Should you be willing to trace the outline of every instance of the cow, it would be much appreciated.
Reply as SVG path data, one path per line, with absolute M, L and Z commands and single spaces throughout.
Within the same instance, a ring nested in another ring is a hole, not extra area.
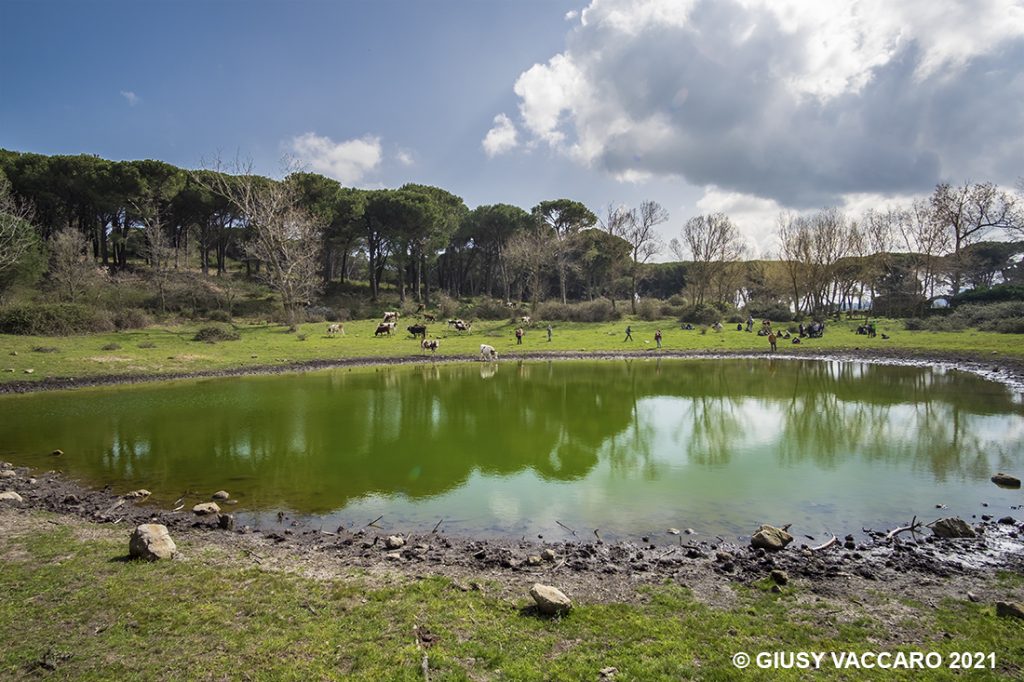
M 435 315 L 429 313 L 425 313 L 423 316 L 424 321 L 432 323 L 436 321 Z
M 521 324 L 525 326 L 531 326 L 532 322 L 530 316 L 522 316 L 520 319 Z
M 465 331 L 467 332 L 471 330 L 471 323 L 467 323 L 461 320 L 456 320 L 454 326 L 455 330 L 461 332 Z
M 462 319 L 448 319 L 447 323 L 449 327 L 453 327 L 457 325 L 458 324 L 462 323 Z
M 422 337 L 425 340 L 427 329 L 426 325 L 422 324 L 415 324 L 408 327 L 407 328 L 409 332 L 414 338 L 418 336 Z
M 385 323 L 381 322 L 383 323 L 379 323 L 374 335 L 377 336 L 384 334 L 391 335 L 398 323 L 394 322 L 389 322 Z
M 497 352 L 493 346 L 486 344 L 480 344 L 480 355 L 482 361 L 487 361 L 491 360 L 496 361 L 498 358 Z
M 427 340 L 424 338 L 421 342 L 421 350 L 430 350 L 435 353 L 439 347 L 439 340 L 435 339 Z
M 396 322 L 399 317 L 400 317 L 400 313 L 396 311 L 388 311 L 384 313 L 383 319 L 383 323 Z
M 338 334 L 345 335 L 344 325 L 340 323 L 333 323 L 327 326 L 327 334 L 332 337 Z

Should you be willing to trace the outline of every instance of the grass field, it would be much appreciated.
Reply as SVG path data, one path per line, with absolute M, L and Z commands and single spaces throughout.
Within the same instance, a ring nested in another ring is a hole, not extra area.
M 191 340 L 202 324 L 156 326 L 141 330 L 67 337 L 0 336 L 0 382 L 35 381 L 50 377 L 126 376 L 136 374 L 172 374 L 283 365 L 309 361 L 354 358 L 396 358 L 424 355 L 417 342 L 404 330 L 413 321 L 401 320 L 394 337 L 375 337 L 376 320 L 346 322 L 344 336 L 328 337 L 326 323 L 305 324 L 292 334 L 282 325 L 235 323 L 240 340 L 212 344 Z M 654 330 L 662 329 L 664 352 L 696 351 L 768 352 L 767 338 L 727 327 L 721 332 L 680 329 L 676 321 L 648 322 L 629 319 L 611 323 L 553 323 L 553 340 L 548 343 L 544 322 L 527 329 L 523 345 L 515 345 L 513 321 L 476 321 L 470 333 L 454 333 L 444 323 L 430 325 L 428 336 L 442 340 L 437 357 L 478 357 L 480 343 L 493 344 L 502 359 L 514 358 L 519 353 L 554 352 L 655 352 Z M 905 331 L 901 322 L 882 320 L 877 325 L 879 336 L 870 338 L 853 333 L 858 321 L 845 321 L 831 324 L 822 339 L 805 339 L 798 347 L 781 338 L 779 342 L 779 354 L 812 353 L 817 350 L 848 350 L 875 349 L 921 353 L 960 353 L 982 357 L 995 353 L 1024 358 L 1024 335 L 974 331 L 958 332 Z M 626 325 L 632 326 L 633 342 L 624 341 Z
M 337 566 L 329 576 L 309 577 L 301 564 L 283 569 L 258 563 L 261 554 L 209 543 L 180 542 L 181 560 L 153 564 L 124 561 L 129 529 L 57 519 L 48 514 L 0 512 L 0 678 L 29 680 L 52 674 L 61 679 L 216 680 L 597 680 L 603 668 L 616 667 L 615 680 L 805 679 L 808 671 L 735 669 L 730 658 L 738 651 L 936 651 L 947 657 L 954 651 L 995 652 L 995 670 L 972 671 L 971 679 L 1013 679 L 1022 671 L 1021 621 L 995 617 L 992 607 L 946 597 L 931 606 L 870 589 L 851 601 L 819 596 L 807 585 L 792 583 L 777 594 L 769 591 L 767 582 L 732 586 L 727 605 L 708 606 L 679 584 L 641 588 L 632 604 L 579 603 L 568 616 L 553 620 L 533 614 L 525 589 L 483 581 L 481 590 L 462 591 L 448 578 L 391 573 L 356 573 Z M 921 671 L 837 671 L 826 668 L 813 675 L 815 679 L 921 679 Z M 1017 576 L 994 578 L 1004 592 L 1020 591 L 1023 582 Z M 926 671 L 927 679 L 959 679 L 958 670 Z

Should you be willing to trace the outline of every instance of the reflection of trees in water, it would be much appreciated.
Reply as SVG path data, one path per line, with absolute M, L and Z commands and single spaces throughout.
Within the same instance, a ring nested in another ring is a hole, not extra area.
M 550 481 L 584 478 L 604 456 L 615 473 L 659 476 L 654 443 L 667 424 L 673 424 L 681 460 L 705 466 L 728 465 L 739 442 L 747 442 L 760 423 L 779 430 L 776 457 L 788 464 L 808 460 L 829 469 L 850 453 L 877 462 L 908 462 L 940 479 L 954 476 L 987 477 L 989 470 L 1013 461 L 1018 441 L 1003 448 L 975 429 L 980 416 L 1021 413 L 1008 391 L 966 375 L 855 363 L 733 361 L 508 363 L 404 368 L 199 382 L 92 393 L 87 400 L 50 393 L 5 400 L 0 441 L 9 450 L 43 453 L 70 442 L 81 456 L 67 461 L 93 480 L 165 481 L 171 495 L 200 486 L 226 487 L 231 478 L 246 478 L 251 503 L 286 504 L 309 511 L 333 508 L 367 494 L 400 492 L 415 499 L 435 495 L 459 486 L 475 472 L 505 476 L 529 470 Z M 644 399 L 663 397 L 680 406 L 677 416 L 642 408 Z M 758 424 L 747 423 L 751 414 L 762 418 Z

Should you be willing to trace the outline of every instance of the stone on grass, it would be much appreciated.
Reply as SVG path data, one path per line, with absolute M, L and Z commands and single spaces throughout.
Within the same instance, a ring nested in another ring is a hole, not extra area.
M 784 530 L 766 524 L 760 526 L 758 530 L 751 536 L 751 545 L 756 548 L 760 548 L 769 551 L 780 551 L 793 541 L 793 536 Z
M 213 514 L 219 514 L 221 510 L 219 506 L 215 503 L 211 502 L 209 503 L 204 503 L 196 504 L 192 509 L 193 513 L 202 516 Z
M 543 614 L 548 615 L 556 615 L 568 613 L 572 607 L 572 602 L 565 594 L 555 587 L 544 585 L 538 583 L 533 585 L 530 590 L 530 595 L 535 601 L 539 611 Z
M 996 610 L 997 616 L 1024 619 L 1024 605 L 1017 602 L 996 602 Z
M 229 493 L 223 490 L 221 490 L 216 492 L 212 495 L 212 499 L 217 500 L 228 500 L 230 497 Z
M 936 520 L 931 526 L 931 531 L 940 538 L 971 538 L 976 537 L 976 533 L 972 527 L 965 521 L 957 517 L 947 517 Z
M 23 502 L 23 498 L 15 491 L 6 491 L 4 492 L 0 492 L 0 502 L 19 503 Z
M 405 545 L 405 540 L 402 536 L 398 535 L 393 535 L 387 537 L 385 541 L 385 545 L 387 549 L 393 550 L 401 548 Z
M 131 535 L 129 546 L 129 553 L 131 557 L 154 561 L 162 559 L 171 559 L 177 552 L 176 546 L 169 534 L 166 526 L 159 524 L 144 524 L 137 527 Z

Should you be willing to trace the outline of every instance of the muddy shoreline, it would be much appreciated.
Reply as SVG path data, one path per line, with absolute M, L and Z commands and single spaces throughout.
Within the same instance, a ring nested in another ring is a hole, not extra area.
M 978 533 L 977 539 L 939 539 L 926 529 L 915 536 L 905 532 L 892 541 L 865 536 L 861 528 L 846 530 L 851 534 L 825 550 L 811 549 L 830 538 L 808 538 L 793 528 L 794 542 L 780 552 L 766 552 L 741 542 L 664 532 L 640 542 L 605 542 L 582 532 L 570 540 L 488 539 L 450 535 L 445 532 L 403 533 L 401 528 L 376 527 L 321 529 L 283 515 L 272 528 L 233 527 L 232 507 L 224 506 L 221 516 L 195 516 L 191 506 L 210 499 L 183 499 L 178 510 L 162 509 L 142 500 L 128 499 L 111 489 L 95 490 L 67 478 L 59 471 L 37 472 L 14 464 L 0 464 L 6 474 L 0 489 L 18 491 L 24 502 L 3 505 L 2 514 L 39 510 L 93 523 L 123 527 L 126 536 L 138 523 L 166 524 L 173 537 L 239 547 L 257 563 L 273 556 L 277 562 L 394 571 L 415 576 L 430 573 L 451 576 L 459 585 L 483 575 L 510 584 L 545 579 L 598 599 L 629 599 L 638 585 L 671 581 L 711 594 L 730 583 L 750 583 L 767 579 L 773 570 L 784 571 L 790 579 L 806 581 L 825 592 L 838 585 L 897 585 L 912 592 L 942 583 L 956 594 L 1001 570 L 1024 572 L 1024 523 L 1001 510 L 967 520 Z M 1008 384 L 1013 390 L 1024 391 L 1024 361 L 993 356 L 901 352 L 838 351 L 771 355 L 778 360 L 836 360 L 934 366 L 973 373 Z M 364 358 L 173 375 L 117 376 L 25 382 L 0 386 L 0 392 L 9 393 L 197 378 L 285 373 L 337 367 L 473 361 L 468 357 Z M 503 357 L 502 363 L 516 360 L 677 358 L 684 359 L 747 358 L 767 359 L 767 354 L 734 353 L 537 353 Z M 391 550 L 385 546 L 390 535 L 402 535 L 405 545 Z M 940 510 L 921 510 L 921 519 L 928 523 L 943 515 Z M 1023 504 L 1011 513 L 1024 518 Z M 554 559 L 539 559 L 546 549 Z

